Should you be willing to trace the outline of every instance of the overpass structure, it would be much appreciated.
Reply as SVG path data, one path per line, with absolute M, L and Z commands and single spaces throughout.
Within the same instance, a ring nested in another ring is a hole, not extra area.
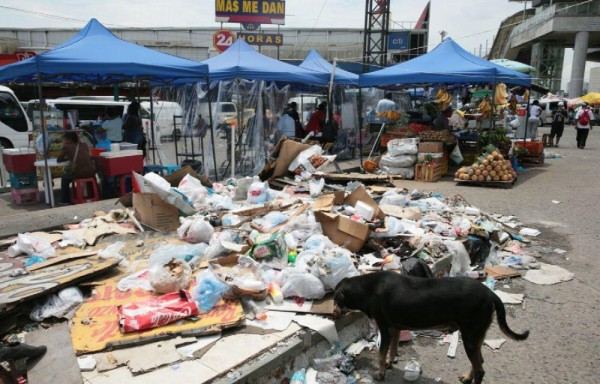
M 538 0 L 533 2 L 534 8 L 524 13 L 520 12 L 503 21 L 500 31 L 497 35 L 491 50 L 489 59 L 504 58 L 528 63 L 538 69 L 536 83 L 554 91 L 559 91 L 563 65 L 565 48 L 574 48 L 574 54 L 571 75 L 571 79 L 568 91 L 570 97 L 581 97 L 586 60 L 600 61 L 600 0 L 567 1 L 553 0 Z

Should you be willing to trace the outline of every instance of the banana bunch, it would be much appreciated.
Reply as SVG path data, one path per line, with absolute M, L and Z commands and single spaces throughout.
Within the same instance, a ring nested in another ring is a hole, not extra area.
M 492 111 L 492 106 L 490 101 L 487 97 L 479 103 L 478 108 L 480 112 L 483 116 L 483 118 L 485 118 L 489 117 Z
M 438 105 L 440 109 L 441 110 L 445 110 L 451 104 L 452 98 L 449 92 L 448 92 L 444 89 L 440 88 L 437 92 L 436 94 L 435 101 Z
M 522 98 L 522 102 L 525 103 L 527 103 L 529 100 L 530 94 L 529 89 L 526 89 Z
M 518 103 L 517 99 L 513 94 L 509 101 L 509 107 L 508 105 L 509 110 L 512 115 L 517 115 L 518 109 Z
M 507 86 L 503 83 L 498 83 L 496 86 L 494 98 L 494 104 L 502 106 L 508 104 L 508 94 L 506 90 Z

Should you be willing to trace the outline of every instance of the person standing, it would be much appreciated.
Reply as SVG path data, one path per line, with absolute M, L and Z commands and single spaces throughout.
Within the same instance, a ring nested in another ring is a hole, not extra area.
M 143 150 L 145 158 L 146 154 L 146 143 L 143 130 L 142 120 L 139 114 L 140 110 L 140 104 L 136 101 L 132 101 L 128 107 L 127 112 L 124 118 L 122 127 L 123 133 L 123 141 L 136 144 L 138 145 L 138 150 Z
M 451 116 L 452 118 L 453 113 L 453 109 L 450 105 L 447 108 L 442 111 L 438 117 L 434 120 L 433 125 L 433 129 L 431 130 L 438 131 L 450 131 L 450 122 L 449 120 Z
M 61 199 L 60 204 L 65 205 L 71 204 L 71 196 L 70 185 L 73 180 L 86 178 L 95 177 L 96 171 L 95 163 L 90 156 L 87 144 L 79 142 L 79 138 L 75 132 L 66 132 L 63 137 L 63 148 L 57 159 L 58 162 L 70 161 L 70 163 L 66 168 L 61 180 Z
M 590 108 L 589 109 L 589 104 L 585 103 L 582 108 L 579 109 L 575 117 L 577 134 L 576 139 L 578 149 L 585 149 L 586 142 L 589 132 L 592 128 L 591 122 L 594 118 L 593 114 Z
M 306 134 L 302 125 L 299 114 L 297 110 L 297 103 L 292 101 L 289 105 L 289 109 L 287 110 L 287 114 L 294 120 L 295 130 L 295 137 L 299 138 L 303 138 Z
M 549 147 L 558 147 L 560 139 L 564 131 L 565 121 L 569 119 L 568 113 L 564 106 L 564 102 L 559 102 L 557 110 L 554 113 L 553 119 L 550 136 L 550 142 Z M 554 144 L 554 137 L 556 137 L 556 144 Z
M 391 110 L 392 111 L 397 111 L 397 107 L 395 103 L 392 99 L 392 93 L 387 91 L 384 95 L 384 99 L 381 99 L 378 103 L 376 107 L 376 111 L 375 111 L 377 114 L 382 113 L 384 113 Z
M 123 141 L 123 122 L 118 112 L 117 108 L 111 106 L 106 109 L 106 119 L 103 121 L 102 126 L 95 131 L 100 134 L 106 134 L 106 138 L 112 143 L 119 143 Z
M 529 118 L 527 124 L 527 129 L 531 139 L 534 140 L 537 138 L 537 132 L 540 125 L 540 117 L 542 110 L 540 106 L 538 100 L 534 100 L 531 105 L 529 111 Z
M 318 105 L 317 110 L 313 112 L 306 126 L 306 133 L 308 134 L 311 132 L 313 132 L 315 136 L 322 132 L 326 119 L 326 115 L 327 105 L 324 101 Z

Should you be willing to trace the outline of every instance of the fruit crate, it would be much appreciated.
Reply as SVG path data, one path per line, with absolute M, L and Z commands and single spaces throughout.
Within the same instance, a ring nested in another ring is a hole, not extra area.
M 12 188 L 10 189 L 11 193 L 12 202 L 17 205 L 25 205 L 36 204 L 40 202 L 40 194 L 38 188 L 34 188 L 18 189 Z
M 419 181 L 430 182 L 434 182 L 440 179 L 443 175 L 447 174 L 448 170 L 448 162 L 440 162 L 434 163 L 430 162 L 428 163 L 416 164 L 415 169 L 415 180 Z
M 34 170 L 34 172 L 21 173 L 17 173 L 9 172 L 9 178 L 11 187 L 15 189 L 33 188 L 37 188 L 38 180 L 37 174 Z

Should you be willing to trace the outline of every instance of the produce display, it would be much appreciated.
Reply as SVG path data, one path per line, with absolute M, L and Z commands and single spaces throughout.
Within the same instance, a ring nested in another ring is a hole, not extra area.
M 487 97 L 482 100 L 481 101 L 478 106 L 479 111 L 482 115 L 483 118 L 489 118 L 491 114 L 493 109 L 490 101 Z
M 391 110 L 387 110 L 389 111 L 377 113 L 376 116 L 377 117 L 382 118 L 386 118 L 391 121 L 395 121 L 400 119 L 402 115 L 399 112 Z
M 450 106 L 452 99 L 451 95 L 444 89 L 439 89 L 436 94 L 435 101 L 435 103 L 437 103 L 440 110 L 443 110 Z
M 429 141 L 436 141 L 443 142 L 450 145 L 456 143 L 456 138 L 447 131 L 446 130 L 442 131 L 433 131 L 425 131 L 419 132 L 419 137 L 422 142 Z
M 495 182 L 512 182 L 516 177 L 516 173 L 513 169 L 510 161 L 504 159 L 503 155 L 496 150 L 495 150 L 490 153 L 485 154 L 476 161 L 473 165 L 460 168 L 455 174 L 455 178 L 459 181 Z
M 429 130 L 430 128 L 430 126 L 424 124 L 416 123 L 411 123 L 410 122 L 409 127 L 413 132 L 417 133 Z

